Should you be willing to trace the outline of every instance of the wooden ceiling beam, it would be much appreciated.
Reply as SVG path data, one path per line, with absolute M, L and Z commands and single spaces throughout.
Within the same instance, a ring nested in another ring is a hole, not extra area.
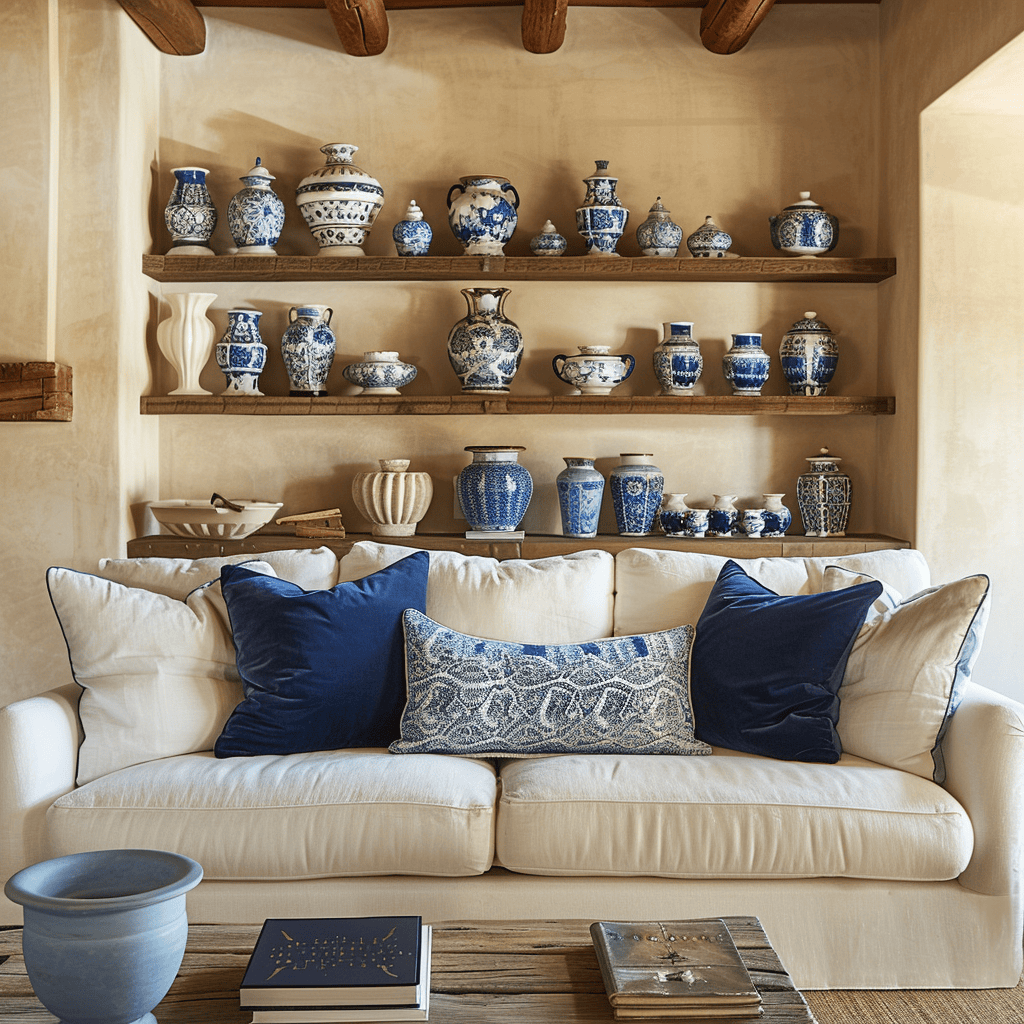
M 389 24 L 383 0 L 325 0 L 325 5 L 331 17 L 340 40 L 347 53 L 354 56 L 375 56 L 385 51 L 389 37 Z
M 206 40 L 206 27 L 204 19 L 190 0 L 119 0 L 120 5 L 150 39 L 160 51 L 173 55 L 196 55 L 204 52 Z
M 732 54 L 743 48 L 771 9 L 776 0 L 709 0 L 701 13 L 700 26 L 700 39 L 707 50 L 720 54 Z
M 566 17 L 568 0 L 523 0 L 522 37 L 524 47 L 531 52 L 540 54 L 556 52 L 563 43 L 566 29 Z

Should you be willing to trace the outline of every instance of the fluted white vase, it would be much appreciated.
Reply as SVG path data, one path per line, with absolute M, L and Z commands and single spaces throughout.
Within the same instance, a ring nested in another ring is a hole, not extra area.
M 352 483 L 352 497 L 359 513 L 373 524 L 372 534 L 376 536 L 413 536 L 417 525 L 425 515 L 433 497 L 433 485 L 429 472 L 407 472 L 410 460 L 398 459 L 380 459 L 381 472 L 358 473 Z
M 213 393 L 198 386 L 200 374 L 210 356 L 215 334 L 215 326 L 205 315 L 208 308 L 217 296 L 211 293 L 185 292 L 165 295 L 171 310 L 171 316 L 157 326 L 157 341 L 162 353 L 175 369 L 179 386 L 168 393 L 171 395 L 209 395 Z

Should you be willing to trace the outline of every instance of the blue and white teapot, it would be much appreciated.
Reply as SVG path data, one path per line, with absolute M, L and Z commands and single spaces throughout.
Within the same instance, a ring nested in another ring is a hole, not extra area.
M 831 251 L 838 245 L 839 227 L 837 219 L 812 200 L 809 192 L 801 192 L 799 201 L 787 207 L 778 215 L 769 217 L 772 244 L 778 250 L 801 256 L 817 256 Z

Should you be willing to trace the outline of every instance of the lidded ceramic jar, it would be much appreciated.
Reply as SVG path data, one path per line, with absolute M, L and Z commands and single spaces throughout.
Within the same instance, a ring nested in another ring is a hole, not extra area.
M 831 251 L 837 245 L 839 230 L 838 220 L 812 200 L 809 192 L 800 192 L 800 199 L 786 208 L 778 215 L 769 217 L 772 244 L 777 249 L 800 256 L 815 256 Z
M 536 256 L 556 256 L 563 255 L 567 248 L 567 240 L 557 230 L 551 221 L 547 219 L 540 233 L 532 238 L 530 242 L 530 249 Z
M 432 239 L 432 228 L 423 218 L 422 210 L 412 198 L 406 211 L 404 219 L 395 224 L 392 234 L 398 256 L 409 257 L 427 255 Z
M 726 255 L 732 243 L 732 237 L 716 224 L 711 215 L 707 215 L 703 225 L 687 237 L 687 248 L 692 256 L 698 258 L 720 258 Z
M 578 457 L 563 457 L 566 467 L 555 477 L 563 535 L 578 538 L 594 538 L 597 534 L 601 505 L 605 484 L 604 476 L 594 467 L 594 458 Z
M 285 220 L 285 208 L 283 202 L 274 192 L 270 184 L 275 178 L 261 163 L 261 159 L 257 157 L 254 167 L 239 179 L 245 187 L 235 194 L 229 202 L 227 213 L 228 225 L 239 255 L 277 255 L 274 247 L 278 242 Z
M 564 382 L 577 389 L 581 395 L 606 395 L 630 376 L 635 366 L 635 358 L 630 354 L 614 355 L 609 354 L 610 346 L 591 345 L 579 347 L 579 354 L 571 356 L 561 354 L 554 357 L 552 363 L 555 374 Z
M 360 395 L 400 395 L 399 389 L 412 382 L 417 376 L 417 366 L 400 360 L 398 351 L 366 351 L 362 361 L 347 365 L 342 372 L 343 377 L 350 383 L 361 388 Z
M 359 473 L 355 476 L 352 486 L 352 497 L 359 513 L 372 524 L 372 535 L 386 537 L 414 535 L 418 524 L 426 514 L 433 496 L 433 486 L 430 474 L 425 472 L 407 472 L 411 461 L 403 459 L 380 459 L 380 472 Z
M 677 321 L 663 323 L 664 338 L 653 351 L 653 365 L 656 378 L 661 386 L 661 395 L 690 395 L 702 372 L 703 362 L 698 343 L 692 336 L 693 322 Z
M 517 224 L 517 212 L 520 202 L 518 192 L 507 178 L 494 175 L 471 175 L 462 177 L 449 190 L 446 202 L 449 213 L 449 224 L 454 235 L 462 245 L 466 255 L 503 255 L 503 247 L 511 239 Z
M 769 376 L 770 368 L 770 357 L 761 347 L 762 334 L 749 332 L 732 335 L 733 344 L 723 357 L 723 372 L 725 379 L 731 383 L 733 396 L 759 396 L 762 388 Z
M 303 179 L 296 190 L 296 201 L 319 247 L 319 256 L 365 256 L 361 247 L 384 203 L 384 192 L 378 181 L 351 161 L 359 146 L 332 142 L 319 148 L 326 158 L 326 163 Z
M 532 477 L 526 468 L 518 463 L 519 452 L 527 450 L 522 446 L 467 446 L 465 450 L 472 453 L 473 461 L 460 472 L 457 478 L 457 492 L 460 506 L 472 532 L 515 532 L 527 510 L 532 494 L 533 486 Z
M 780 359 L 783 371 L 790 388 L 790 393 L 795 395 L 816 396 L 825 395 L 836 370 L 839 354 L 839 347 L 833 333 L 827 324 L 817 318 L 816 311 L 806 311 L 803 318 L 795 322 L 790 330 L 784 335 L 780 348 Z
M 619 240 L 624 232 L 630 212 L 623 206 L 616 193 L 617 178 L 607 173 L 609 160 L 597 160 L 594 174 L 583 180 L 587 190 L 582 206 L 576 209 L 577 230 L 586 243 L 587 256 L 615 257 L 620 255 L 615 251 Z
M 821 448 L 819 455 L 806 458 L 809 464 L 808 471 L 798 476 L 797 489 L 797 499 L 805 536 L 844 536 L 849 516 L 852 493 L 850 477 L 839 470 L 841 458 L 828 455 L 828 448 Z
M 642 255 L 650 257 L 675 257 L 683 238 L 683 230 L 671 220 L 671 211 L 663 207 L 660 195 L 650 209 L 647 219 L 637 227 L 636 236 Z
M 652 461 L 653 453 L 621 453 L 620 464 L 613 468 L 609 475 L 609 482 L 618 532 L 622 536 L 642 536 L 650 533 L 661 504 L 664 487 L 664 474 Z

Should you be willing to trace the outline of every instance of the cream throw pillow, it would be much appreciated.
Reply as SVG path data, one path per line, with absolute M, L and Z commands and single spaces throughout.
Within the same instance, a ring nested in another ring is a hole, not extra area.
M 955 712 L 981 646 L 989 610 L 989 577 L 979 575 L 931 588 L 905 599 L 888 584 L 871 609 L 850 653 L 839 694 L 840 710 L 837 728 L 844 751 L 942 783 L 946 777 L 941 744 L 950 717 Z M 831 565 L 824 571 L 823 590 L 832 591 L 870 581 L 872 577 Z

